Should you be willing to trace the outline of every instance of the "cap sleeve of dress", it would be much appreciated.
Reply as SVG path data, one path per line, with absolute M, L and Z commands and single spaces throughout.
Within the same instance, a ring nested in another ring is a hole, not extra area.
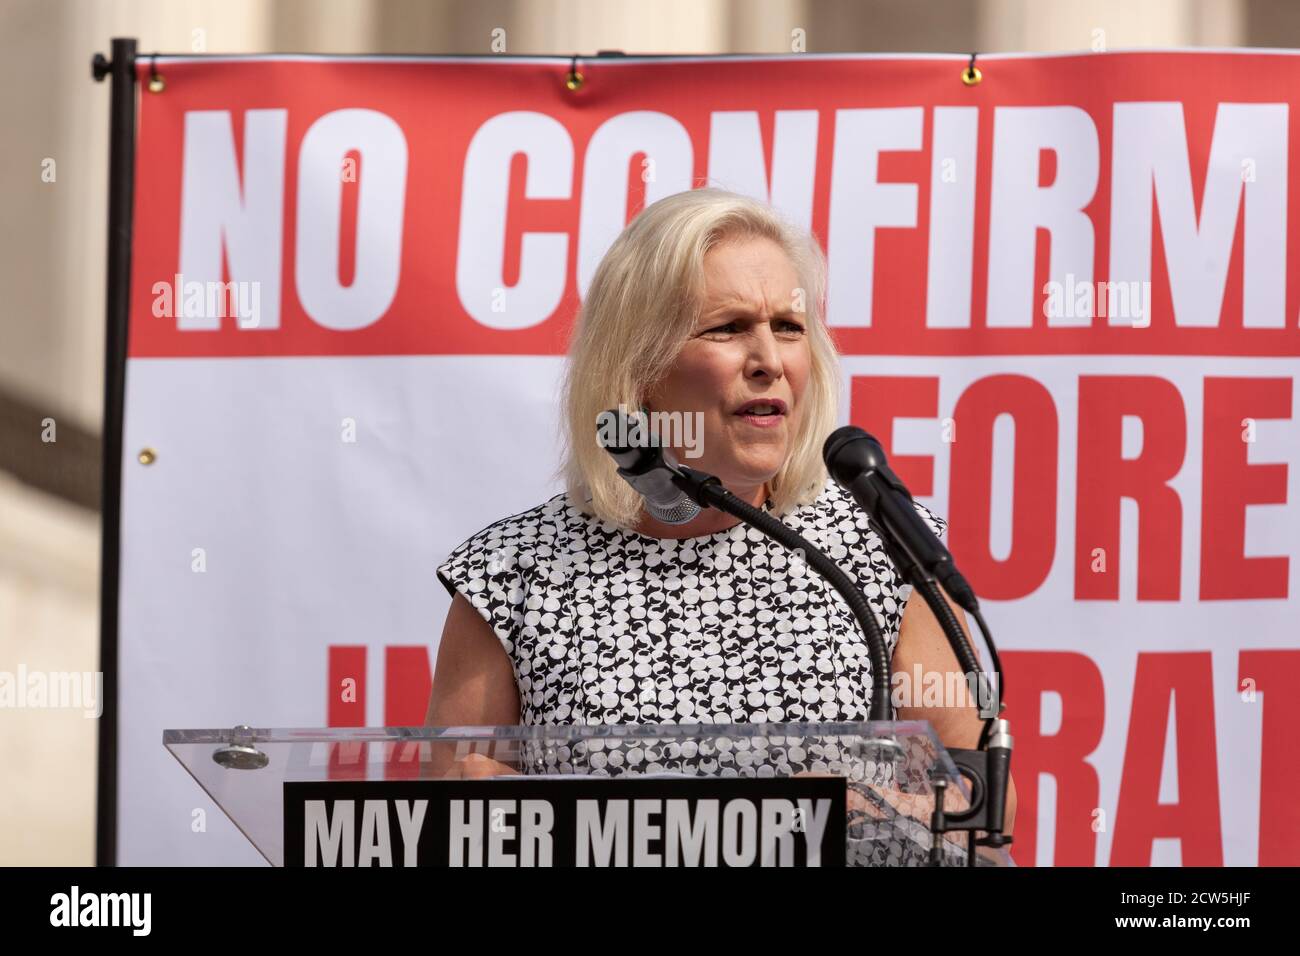
M 518 621 L 522 619 L 523 583 L 515 544 L 506 520 L 484 529 L 455 548 L 437 570 L 437 576 L 453 598 L 459 593 L 484 618 L 505 645 L 508 653 L 513 652 L 513 637 Z

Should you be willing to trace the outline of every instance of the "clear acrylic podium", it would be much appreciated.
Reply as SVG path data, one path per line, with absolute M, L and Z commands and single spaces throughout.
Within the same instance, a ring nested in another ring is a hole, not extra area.
M 656 793 L 666 787 L 709 783 L 737 796 L 764 786 L 816 786 L 836 794 L 835 812 L 844 814 L 842 831 L 836 822 L 833 840 L 844 834 L 843 863 L 853 866 L 933 866 L 931 825 L 936 779 L 946 780 L 945 811 L 956 812 L 968 807 L 969 788 L 927 722 L 860 723 L 460 727 L 182 730 L 164 731 L 164 744 L 272 866 L 300 863 L 292 855 L 286 860 L 286 808 L 295 794 L 360 787 L 365 796 L 428 794 L 491 785 L 493 794 L 540 793 L 560 807 L 581 789 L 564 781 L 582 781 L 584 795 Z M 939 866 L 967 866 L 967 834 L 950 832 L 940 838 Z M 1007 852 L 980 846 L 975 865 L 1011 865 Z M 288 840 L 297 846 L 299 830 L 290 827 Z

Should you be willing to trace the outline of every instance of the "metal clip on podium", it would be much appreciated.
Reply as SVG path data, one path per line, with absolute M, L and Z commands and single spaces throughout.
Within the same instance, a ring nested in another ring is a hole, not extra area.
M 926 722 L 865 722 L 813 724 L 649 725 L 546 727 L 166 730 L 163 743 L 270 864 L 280 866 L 848 865 L 855 866 L 967 865 L 967 846 L 945 823 L 970 805 L 968 785 Z M 977 865 L 1011 865 L 1004 848 L 979 846 Z

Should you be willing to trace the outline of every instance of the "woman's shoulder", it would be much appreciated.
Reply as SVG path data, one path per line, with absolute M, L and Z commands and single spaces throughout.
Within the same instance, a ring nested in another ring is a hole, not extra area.
M 578 506 L 568 492 L 562 492 L 525 511 L 499 519 L 461 541 L 438 567 L 438 577 L 450 592 L 487 588 L 510 592 L 540 575 L 544 578 L 561 571 L 578 558 L 595 552 L 604 559 L 628 547 L 631 536 Z
M 568 499 L 561 493 L 527 510 L 500 518 L 461 541 L 437 568 L 438 579 L 454 597 L 457 590 L 469 597 L 490 587 L 508 588 L 515 570 L 520 567 L 520 561 L 539 545 L 563 536 L 568 519 Z
M 911 595 L 911 586 L 902 579 L 876 529 L 849 492 L 828 478 L 825 487 L 814 501 L 795 512 L 794 517 L 804 525 L 797 529 L 829 557 L 857 577 L 873 607 L 883 615 L 891 655 L 899 637 L 902 612 Z M 944 535 L 948 522 L 914 499 L 912 506 L 937 536 Z
M 866 514 L 858 505 L 850 493 L 832 479 L 827 478 L 821 491 L 813 501 L 795 510 L 790 516 L 811 531 L 839 535 L 851 532 L 856 535 L 865 534 L 876 535 Z M 919 502 L 913 500 L 913 507 L 936 535 L 942 537 L 947 527 L 947 521 Z
M 572 507 L 567 494 L 562 492 L 527 510 L 497 519 L 466 539 L 452 551 L 452 555 L 471 548 L 495 544 L 513 544 L 552 538 L 559 532 L 571 525 L 581 516 L 577 509 Z
M 553 548 L 558 544 L 591 534 L 595 525 L 603 529 L 607 526 L 576 505 L 569 492 L 561 492 L 541 503 L 524 511 L 495 520 L 467 538 L 451 551 L 450 557 L 454 558 L 467 552 L 505 552 L 523 554 L 542 548 Z

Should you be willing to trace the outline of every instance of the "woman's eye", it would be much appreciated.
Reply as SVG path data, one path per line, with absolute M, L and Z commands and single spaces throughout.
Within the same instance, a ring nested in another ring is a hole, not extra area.
M 790 334 L 799 335 L 803 334 L 805 330 L 802 324 L 792 320 L 782 320 L 773 323 L 773 331 L 779 334 L 790 335 Z M 704 335 L 721 334 L 734 334 L 740 331 L 739 323 L 735 321 L 709 328 L 700 333 Z

